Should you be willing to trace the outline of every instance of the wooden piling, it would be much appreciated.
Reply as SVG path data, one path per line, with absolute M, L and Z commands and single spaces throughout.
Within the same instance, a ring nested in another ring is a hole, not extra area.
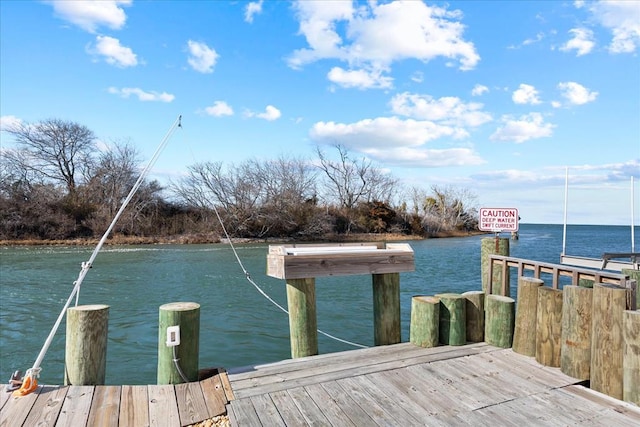
M 609 284 L 595 283 L 593 291 L 592 338 L 590 376 L 590 384 L 591 388 L 612 397 L 623 400 L 623 313 L 626 309 L 627 289 Z
M 623 337 L 624 341 L 623 354 L 623 400 L 640 406 L 640 311 L 636 311 L 626 310 L 623 315 Z
M 503 348 L 508 348 L 512 346 L 514 328 L 515 306 L 515 300 L 510 297 L 498 295 L 488 295 L 485 302 L 485 312 L 486 316 L 485 323 L 485 339 L 486 343 L 492 345 Z
M 401 342 L 401 322 L 400 299 L 400 277 L 399 273 L 386 273 L 382 274 L 372 274 L 373 298 L 374 340 L 375 345 L 383 345 L 396 344 Z
M 109 305 L 83 305 L 66 309 L 66 338 L 64 384 L 77 386 L 84 385 L 105 385 Z
M 537 313 L 538 289 L 544 285 L 544 281 L 538 278 L 520 276 L 518 279 L 518 288 L 514 334 L 513 339 L 513 351 L 530 357 L 534 357 L 536 352 L 536 325 Z
M 158 359 L 157 384 L 177 384 L 185 382 L 182 378 L 174 360 L 174 348 L 179 367 L 189 382 L 198 380 L 199 341 L 200 321 L 200 304 L 192 302 L 175 302 L 162 305 L 159 309 Z M 174 347 L 167 346 L 167 327 L 179 326 L 180 344 Z
M 502 269 L 495 265 L 493 271 L 493 277 L 489 279 L 488 275 L 490 262 L 489 255 L 498 255 L 509 256 L 509 238 L 502 238 L 494 237 L 492 238 L 483 238 L 481 241 L 481 270 L 482 290 L 487 294 L 501 294 L 502 290 Z M 509 276 L 507 274 L 506 281 L 506 296 L 510 296 Z
M 640 288 L 640 274 L 640 270 L 632 269 L 622 269 L 621 272 L 623 274 L 629 276 L 630 280 L 635 280 L 636 282 L 636 290 L 635 294 L 636 302 L 635 309 L 639 309 L 640 307 Z M 629 307 L 627 307 L 631 309 L 633 308 Z
M 563 290 L 561 344 L 560 367 L 562 372 L 572 377 L 584 380 L 590 379 L 591 340 L 592 326 L 591 328 L 592 316 L 593 289 L 580 286 L 564 286 Z
M 443 293 L 434 295 L 440 300 L 439 339 L 440 343 L 447 345 L 462 345 L 466 344 L 466 298 L 457 293 Z
M 440 306 L 438 298 L 429 296 L 412 296 L 410 330 L 410 342 L 415 345 L 422 347 L 434 347 L 438 345 L 439 339 L 439 318 Z
M 545 366 L 560 367 L 562 320 L 562 310 L 563 292 L 561 290 L 543 286 L 538 288 L 538 296 L 536 326 L 535 334 L 536 338 L 536 348 L 535 357 L 537 362 Z
M 314 355 L 318 355 L 317 322 L 315 288 L 315 278 L 305 278 L 303 279 L 286 279 L 286 288 L 289 316 L 290 336 L 291 354 L 292 358 L 296 358 Z
M 485 293 L 482 291 L 470 291 L 462 293 L 462 295 L 466 300 L 466 338 L 468 342 L 484 342 L 485 318 Z

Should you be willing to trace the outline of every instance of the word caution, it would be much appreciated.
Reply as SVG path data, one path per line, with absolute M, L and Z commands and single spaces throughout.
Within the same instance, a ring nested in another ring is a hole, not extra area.
M 513 232 L 518 231 L 519 225 L 519 221 L 518 210 L 515 208 L 480 208 L 479 229 L 482 231 L 491 231 L 498 232 L 502 231 L 509 232 Z

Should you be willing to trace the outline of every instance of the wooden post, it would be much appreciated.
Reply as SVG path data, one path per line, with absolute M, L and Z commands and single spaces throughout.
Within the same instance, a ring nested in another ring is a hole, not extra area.
M 636 296 L 636 309 L 640 308 L 640 288 L 640 274 L 640 270 L 630 269 L 622 269 L 621 272 L 623 274 L 629 276 L 630 280 L 636 280 L 636 286 L 637 284 L 635 298 Z
M 466 340 L 469 342 L 484 342 L 485 318 L 485 293 L 481 291 L 469 291 L 462 294 L 462 295 L 466 300 Z
M 623 396 L 623 313 L 626 309 L 627 289 L 609 284 L 595 283 L 593 290 L 592 342 L 591 350 L 590 383 L 591 388 L 612 397 L 622 400 Z
M 504 238 L 493 237 L 491 238 L 483 238 L 481 241 L 481 270 L 482 290 L 487 294 L 501 294 L 502 280 L 502 269 L 495 264 L 493 270 L 493 279 L 488 277 L 490 259 L 489 258 L 490 255 L 498 255 L 509 256 L 509 238 Z M 509 276 L 506 276 L 506 296 L 510 296 Z
M 515 300 L 510 297 L 498 295 L 488 295 L 485 302 L 485 310 L 486 314 L 485 327 L 485 339 L 486 343 L 492 345 L 503 348 L 508 348 L 512 346 L 514 327 L 515 305 Z
M 292 358 L 296 358 L 314 355 L 318 355 L 317 318 L 316 311 L 315 278 L 305 278 L 303 279 L 286 279 L 286 289 L 288 305 L 290 333 L 291 354 Z
M 589 288 L 593 288 L 594 282 L 593 280 L 581 278 L 578 282 L 578 286 Z
M 462 345 L 466 344 L 466 298 L 460 294 L 454 293 L 444 293 L 435 295 L 440 301 L 439 337 L 439 341 L 443 344 L 448 345 Z
M 399 273 L 372 274 L 373 296 L 374 338 L 375 345 L 381 345 L 396 344 L 401 342 L 401 322 L 400 299 L 400 278 Z
M 174 351 L 180 368 L 188 381 L 198 381 L 199 341 L 200 319 L 200 305 L 193 302 L 173 302 L 159 307 L 158 359 L 157 384 L 177 384 L 185 382 L 182 378 L 174 362 Z M 172 347 L 167 345 L 167 327 L 178 326 L 180 339 L 179 345 Z
M 535 335 L 537 314 L 538 288 L 544 285 L 544 281 L 540 279 L 531 277 L 520 276 L 518 279 L 518 288 L 514 334 L 512 347 L 514 352 L 534 358 L 536 351 L 536 333 Z
M 68 308 L 66 315 L 66 338 L 64 384 L 77 386 L 84 385 L 105 385 L 107 342 L 109 309 L 108 305 L 84 305 Z
M 421 347 L 434 347 L 438 345 L 439 337 L 439 317 L 440 307 L 438 298 L 429 296 L 412 296 L 410 331 L 410 342 Z
M 591 340 L 592 326 L 592 311 L 593 293 L 592 289 L 580 286 L 564 286 L 563 291 L 562 316 L 561 345 L 560 367 L 562 372 L 572 377 L 584 380 L 590 379 Z
M 632 403 L 636 405 L 640 405 L 640 311 L 634 311 L 626 310 L 623 315 L 623 336 L 624 340 L 623 357 L 623 400 Z
M 543 286 L 538 288 L 538 295 L 536 325 L 535 333 L 536 339 L 536 348 L 535 357 L 537 362 L 545 366 L 560 367 L 561 338 L 562 324 L 562 310 L 563 292 L 561 290 Z

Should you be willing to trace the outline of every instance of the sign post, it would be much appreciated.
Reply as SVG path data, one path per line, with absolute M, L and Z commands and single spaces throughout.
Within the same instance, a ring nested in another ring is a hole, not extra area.
M 519 221 L 518 210 L 515 208 L 481 208 L 480 211 L 479 226 L 479 230 L 484 231 L 491 231 L 497 234 L 501 232 L 517 232 L 519 228 Z

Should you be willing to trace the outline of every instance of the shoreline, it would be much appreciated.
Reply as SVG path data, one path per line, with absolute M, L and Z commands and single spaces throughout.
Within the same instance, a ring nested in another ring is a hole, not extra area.
M 439 233 L 433 236 L 406 235 L 394 233 L 375 234 L 371 233 L 357 233 L 346 235 L 328 235 L 323 238 L 306 240 L 289 238 L 232 238 L 230 243 L 285 243 L 289 242 L 306 243 L 337 242 L 365 242 L 423 240 L 434 238 L 465 237 L 488 234 L 482 231 L 468 232 L 455 231 Z M 114 236 L 107 239 L 104 245 L 160 245 L 217 244 L 229 244 L 229 240 L 215 235 L 199 235 L 163 236 L 151 236 L 147 237 L 133 236 Z M 42 240 L 35 239 L 13 240 L 0 240 L 0 247 L 15 246 L 96 246 L 100 239 L 96 238 L 89 238 L 83 239 Z

